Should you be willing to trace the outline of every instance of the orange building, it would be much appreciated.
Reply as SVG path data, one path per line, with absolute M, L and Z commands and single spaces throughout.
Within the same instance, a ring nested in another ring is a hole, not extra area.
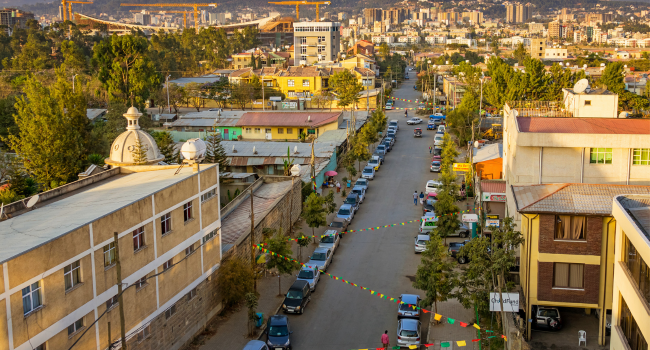
M 499 143 L 497 144 L 492 144 L 484 145 L 479 148 L 474 148 L 473 162 L 476 175 L 482 179 L 491 180 L 503 178 L 503 145 Z

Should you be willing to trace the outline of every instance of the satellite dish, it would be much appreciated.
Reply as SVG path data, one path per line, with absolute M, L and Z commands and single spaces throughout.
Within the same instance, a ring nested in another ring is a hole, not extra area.
M 574 86 L 574 93 L 581 93 L 586 91 L 589 87 L 589 83 L 587 79 L 580 79 Z
M 27 208 L 32 208 L 37 203 L 39 199 L 39 195 L 33 195 L 29 200 L 26 205 Z
M 618 117 L 619 118 L 628 118 L 629 113 L 625 111 L 624 111 L 620 113 Z M 1 218 L 1 214 L 0 216 Z
M 290 170 L 292 176 L 299 176 L 301 169 L 300 165 L 296 164 L 292 166 Z
M 480 142 L 476 141 L 474 143 L 474 148 L 479 148 L 479 143 Z

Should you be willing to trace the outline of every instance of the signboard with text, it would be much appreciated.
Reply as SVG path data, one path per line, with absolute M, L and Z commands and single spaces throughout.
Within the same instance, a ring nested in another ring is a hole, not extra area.
M 478 215 L 476 214 L 463 214 L 461 219 L 463 222 L 470 223 L 474 223 L 478 222 Z
M 503 311 L 508 312 L 519 312 L 519 293 L 500 293 L 503 297 Z M 499 296 L 499 293 L 490 292 L 490 311 L 493 312 L 497 311 L 501 311 L 501 304 Z
M 506 195 L 503 193 L 495 193 L 483 192 L 482 195 L 482 199 L 483 201 L 496 202 L 506 202 Z
M 499 227 L 500 225 L 500 221 L 497 219 L 486 219 L 486 226 L 491 227 Z
M 468 163 L 453 163 L 453 171 L 460 172 L 466 172 L 470 171 L 470 164 Z

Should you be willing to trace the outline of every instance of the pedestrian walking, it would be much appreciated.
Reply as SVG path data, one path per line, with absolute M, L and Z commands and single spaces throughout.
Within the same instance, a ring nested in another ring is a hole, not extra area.
M 413 197 L 414 199 L 414 205 L 417 205 L 417 201 L 418 197 L 417 191 L 414 191 Z
M 422 191 L 419 196 L 420 200 L 420 204 L 423 205 L 424 199 L 424 194 Z
M 430 155 L 431 154 L 432 154 L 433 147 L 431 146 L 429 146 Z
M 339 193 L 341 188 L 341 186 L 339 182 L 337 180 L 336 185 L 337 193 Z
M 389 349 L 390 343 L 388 333 L 387 335 L 388 331 L 389 330 L 385 330 L 385 333 L 381 335 L 382 347 L 385 349 Z

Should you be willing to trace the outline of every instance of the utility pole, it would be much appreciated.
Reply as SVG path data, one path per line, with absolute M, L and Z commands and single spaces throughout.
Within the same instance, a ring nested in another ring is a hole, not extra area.
M 120 322 L 120 329 L 121 335 L 122 349 L 127 350 L 125 328 L 124 306 L 122 293 L 123 293 L 121 273 L 121 267 L 119 251 L 118 233 L 114 231 L 114 239 L 116 258 L 116 270 L 118 293 L 118 302 Z
M 167 89 L 166 87 L 167 92 L 168 112 L 171 113 L 170 101 L 169 92 L 169 79 L 171 76 L 172 75 L 168 75 L 166 78 L 166 83 Z
M 254 233 L 255 227 L 254 218 L 253 195 L 253 189 L 251 185 L 250 190 L 250 200 L 251 208 L 250 206 L 251 214 L 251 224 L 250 239 L 251 261 L 251 266 L 252 270 L 255 275 L 254 282 L 254 288 L 257 292 L 257 279 L 255 265 L 255 260 L 254 237 Z

